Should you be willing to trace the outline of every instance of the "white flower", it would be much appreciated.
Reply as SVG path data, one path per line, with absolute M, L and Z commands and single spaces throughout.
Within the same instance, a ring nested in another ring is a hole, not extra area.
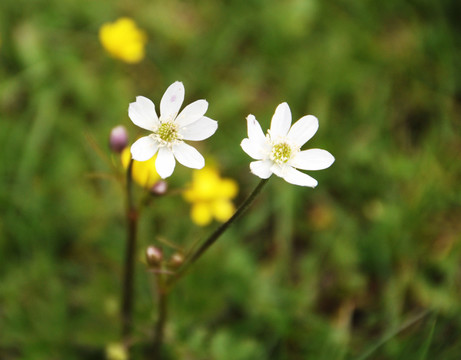
M 310 170 L 321 170 L 329 167 L 336 160 L 328 151 L 320 149 L 300 150 L 303 145 L 315 134 L 319 126 L 317 118 L 311 115 L 304 116 L 291 126 L 292 119 L 290 109 L 287 103 L 282 103 L 277 108 L 272 118 L 270 129 L 265 136 L 260 125 L 253 115 L 247 116 L 248 138 L 243 139 L 241 146 L 244 151 L 256 161 L 250 163 L 250 169 L 252 173 L 261 178 L 266 179 L 275 174 L 291 184 L 303 186 L 315 187 L 318 183 L 314 178 L 295 169 Z
M 138 139 L 131 147 L 132 159 L 139 161 L 146 161 L 158 153 L 155 163 L 156 170 L 162 178 L 169 177 L 173 172 L 175 165 L 175 159 L 184 166 L 196 169 L 203 169 L 205 162 L 203 156 L 193 147 L 185 143 L 184 140 L 201 141 L 214 134 L 218 126 L 216 121 L 204 116 L 208 107 L 207 100 L 198 100 L 188 105 L 179 113 L 180 108 L 183 102 L 185 90 L 182 82 L 176 82 L 168 87 L 160 103 L 160 119 L 157 115 L 154 103 L 150 100 L 142 96 L 136 97 L 136 101 L 130 104 L 128 109 L 129 117 L 135 125 L 152 132 L 152 134 Z

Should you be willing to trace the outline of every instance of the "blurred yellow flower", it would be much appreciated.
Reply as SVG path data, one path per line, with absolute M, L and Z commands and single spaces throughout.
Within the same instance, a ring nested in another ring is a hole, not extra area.
M 234 180 L 220 177 L 218 172 L 213 166 L 208 166 L 202 169 L 194 171 L 192 182 L 187 190 L 183 194 L 184 199 L 192 204 L 191 215 L 193 222 L 200 226 L 204 226 L 210 223 L 213 218 L 221 222 L 227 221 L 235 212 L 235 208 L 231 200 L 235 197 L 238 191 L 238 185 Z
M 136 63 L 141 61 L 145 55 L 145 49 L 144 49 L 147 39 L 145 32 L 138 28 L 136 24 L 131 18 L 123 17 L 112 23 L 106 23 L 102 25 L 99 31 L 99 38 L 104 48 L 112 57 L 117 58 L 128 63 Z
M 106 346 L 106 356 L 107 360 L 128 360 L 128 355 L 126 350 L 124 346 L 120 343 L 111 343 Z
M 161 179 L 155 169 L 155 163 L 156 155 L 148 160 L 140 162 L 140 161 L 133 160 L 132 175 L 133 180 L 138 184 L 143 187 L 147 189 L 151 189 L 156 182 Z M 121 161 L 124 168 L 127 169 L 131 158 L 130 147 L 126 147 L 121 154 Z

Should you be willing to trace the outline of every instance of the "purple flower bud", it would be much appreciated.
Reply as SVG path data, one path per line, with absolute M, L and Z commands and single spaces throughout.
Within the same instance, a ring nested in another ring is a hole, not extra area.
M 146 260 L 150 268 L 157 268 L 160 264 L 163 258 L 163 253 L 161 249 L 152 245 L 147 247 L 146 252 Z
M 150 190 L 152 194 L 160 196 L 160 195 L 164 195 L 167 191 L 168 189 L 168 184 L 167 182 L 163 180 L 159 180 L 152 186 Z
M 120 125 L 115 127 L 111 130 L 109 143 L 111 150 L 117 153 L 121 153 L 124 148 L 128 145 L 128 134 L 126 128 L 122 125 Z

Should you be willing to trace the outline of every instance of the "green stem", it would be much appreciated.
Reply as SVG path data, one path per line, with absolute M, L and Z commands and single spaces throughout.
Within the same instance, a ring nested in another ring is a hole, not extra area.
M 162 274 L 157 274 L 158 308 L 158 316 L 155 327 L 153 346 L 152 359 L 158 360 L 162 360 L 162 349 L 164 334 L 164 330 L 166 322 L 167 317 L 168 303 L 168 294 Z
M 132 320 L 134 277 L 134 261 L 137 233 L 138 213 L 134 204 L 132 185 L 132 172 L 133 160 L 131 159 L 127 170 L 126 185 L 126 195 L 127 203 L 126 208 L 127 230 L 127 240 L 126 245 L 123 284 L 121 313 L 122 327 L 122 337 L 124 344 L 128 347 L 132 330 Z
M 185 273 L 189 268 L 192 265 L 199 259 L 210 246 L 214 244 L 223 233 L 227 230 L 229 226 L 233 224 L 236 219 L 240 217 L 252 203 L 256 197 L 261 191 L 265 184 L 268 182 L 269 178 L 267 179 L 262 179 L 255 189 L 253 191 L 241 205 L 230 219 L 215 230 L 203 243 L 199 248 L 187 257 L 184 263 L 180 269 L 171 277 L 167 283 L 170 286 L 179 280 Z

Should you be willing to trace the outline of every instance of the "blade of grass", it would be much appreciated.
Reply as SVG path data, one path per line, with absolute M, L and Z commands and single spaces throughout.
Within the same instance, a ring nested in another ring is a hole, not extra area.
M 420 360 L 424 360 L 427 358 L 428 352 L 429 349 L 432 342 L 434 332 L 436 324 L 437 319 L 435 314 L 433 317 L 432 325 L 430 331 L 427 341 L 425 343 L 421 352 Z
M 367 359 L 371 355 L 378 349 L 401 332 L 405 330 L 428 315 L 432 311 L 429 309 L 424 311 L 403 323 L 400 327 L 392 330 L 382 337 L 378 342 L 373 345 L 358 358 L 355 360 L 363 360 Z

